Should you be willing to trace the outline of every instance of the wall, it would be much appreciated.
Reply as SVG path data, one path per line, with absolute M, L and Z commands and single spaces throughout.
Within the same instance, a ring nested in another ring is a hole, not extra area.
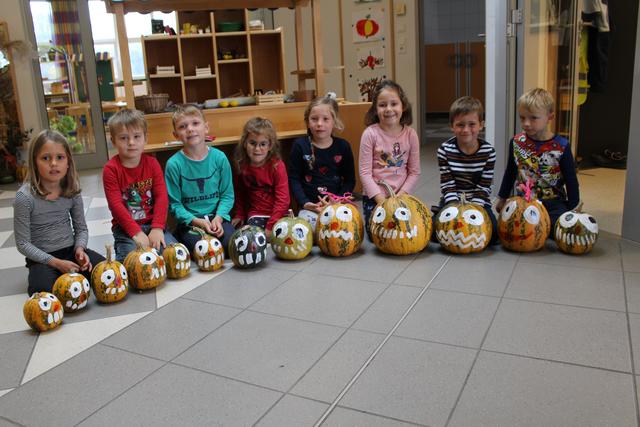
M 424 31 L 424 44 L 440 44 L 471 41 L 482 41 L 485 40 L 477 35 L 485 33 L 485 0 L 423 0 Z

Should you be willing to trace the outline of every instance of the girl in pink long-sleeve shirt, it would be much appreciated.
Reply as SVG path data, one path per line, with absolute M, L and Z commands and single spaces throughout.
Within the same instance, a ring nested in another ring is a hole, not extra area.
M 371 107 L 365 117 L 366 128 L 362 135 L 359 156 L 359 172 L 363 188 L 363 208 L 367 233 L 369 234 L 369 218 L 375 206 L 389 196 L 379 182 L 384 180 L 399 195 L 412 192 L 419 178 L 420 173 L 419 140 L 415 130 L 409 126 L 412 122 L 411 106 L 402 88 L 396 83 L 390 80 L 384 80 L 376 87 L 373 97 Z

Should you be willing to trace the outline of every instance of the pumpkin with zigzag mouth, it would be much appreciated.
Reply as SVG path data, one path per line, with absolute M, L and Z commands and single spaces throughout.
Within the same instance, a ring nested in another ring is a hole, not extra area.
M 475 203 L 467 202 L 463 193 L 460 201 L 451 202 L 445 205 L 436 216 L 435 227 L 436 236 L 442 247 L 450 252 L 458 254 L 465 254 L 483 251 L 489 243 L 492 235 L 492 224 L 487 212 L 483 207 Z
M 324 254 L 336 257 L 343 257 L 348 256 L 358 251 L 362 243 L 364 234 L 364 225 L 362 217 L 357 208 L 352 203 L 333 203 L 326 206 L 319 215 L 316 233 L 319 247 Z

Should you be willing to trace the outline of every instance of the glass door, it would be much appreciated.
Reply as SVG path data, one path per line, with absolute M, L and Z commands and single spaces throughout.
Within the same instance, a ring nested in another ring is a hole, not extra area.
M 76 0 L 30 0 L 29 4 L 33 25 L 35 39 L 38 49 L 39 71 L 46 114 L 46 126 L 57 130 L 67 138 L 79 168 L 99 167 L 107 161 L 105 137 L 96 73 L 96 63 L 92 46 L 88 7 L 86 1 Z

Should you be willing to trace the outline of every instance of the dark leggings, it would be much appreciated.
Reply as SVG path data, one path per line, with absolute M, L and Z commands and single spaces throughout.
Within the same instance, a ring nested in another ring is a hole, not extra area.
M 195 245 L 201 238 L 201 235 L 190 226 L 186 225 L 179 225 L 173 234 L 179 242 L 183 244 L 192 252 Z M 225 256 L 228 256 L 228 246 L 231 236 L 235 230 L 230 221 L 223 220 L 222 225 L 224 233 L 220 240 L 225 252 Z
M 47 264 L 43 264 L 26 258 L 26 265 L 29 270 L 28 279 L 28 294 L 31 295 L 36 292 L 51 292 L 54 284 L 58 277 L 64 273 Z M 50 253 L 53 257 L 74 262 L 77 262 L 75 258 L 75 248 L 71 246 Z M 103 256 L 92 250 L 87 248 L 85 250 L 93 267 L 100 262 L 106 260 Z M 91 271 L 81 271 L 80 273 L 90 281 L 91 279 Z
M 559 217 L 564 213 L 570 210 L 567 201 L 563 200 L 543 200 L 542 202 L 545 207 L 546 208 L 550 218 L 551 229 L 550 230 L 549 238 L 553 238 L 554 235 L 555 225 Z

